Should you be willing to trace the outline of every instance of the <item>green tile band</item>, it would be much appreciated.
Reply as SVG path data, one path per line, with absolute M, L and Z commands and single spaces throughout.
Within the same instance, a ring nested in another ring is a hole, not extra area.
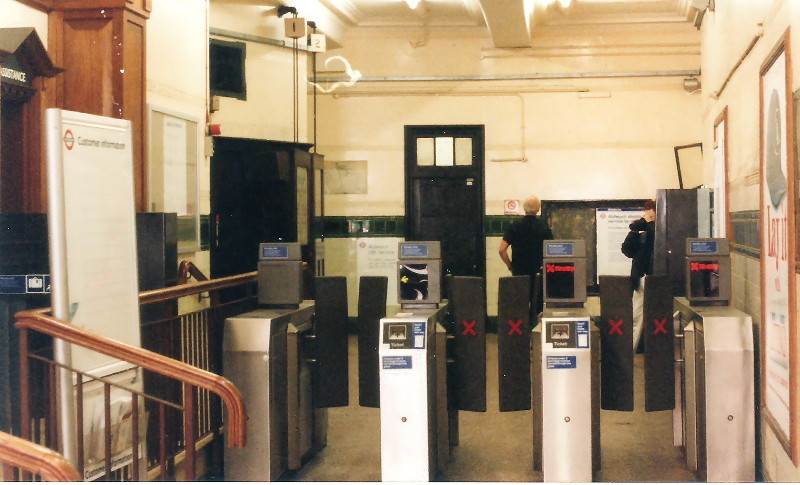
M 760 233 L 759 229 L 760 215 L 760 211 L 743 211 L 731 213 L 731 221 L 733 230 L 730 236 L 732 252 L 757 259 L 760 258 Z

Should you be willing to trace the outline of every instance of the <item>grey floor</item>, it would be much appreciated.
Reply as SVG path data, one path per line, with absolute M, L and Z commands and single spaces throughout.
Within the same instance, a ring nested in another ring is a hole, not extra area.
M 542 474 L 532 470 L 532 415 L 530 411 L 499 413 L 497 390 L 497 336 L 490 333 L 487 337 L 487 413 L 461 412 L 459 418 L 460 444 L 452 449 L 448 468 L 439 479 L 445 481 L 474 482 L 542 482 Z M 672 411 L 646 413 L 644 409 L 642 375 L 643 355 L 637 355 L 635 362 L 635 412 L 602 411 L 601 424 L 602 466 L 594 481 L 604 482 L 696 482 L 694 474 L 686 470 L 680 450 L 672 446 Z M 288 479 L 298 481 L 323 481 L 327 482 L 360 481 L 376 482 L 381 481 L 379 409 L 359 407 L 358 400 L 356 338 L 350 337 L 350 407 L 329 409 L 328 446 Z

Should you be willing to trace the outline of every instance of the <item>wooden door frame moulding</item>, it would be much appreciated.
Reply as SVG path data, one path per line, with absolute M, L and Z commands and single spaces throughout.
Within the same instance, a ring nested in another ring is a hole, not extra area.
M 714 121 L 713 126 L 713 139 L 715 143 L 714 149 L 716 149 L 716 143 L 720 142 L 716 139 L 717 128 L 720 123 L 724 123 L 723 140 L 724 145 L 723 150 L 725 171 L 724 176 L 724 195 L 726 203 L 725 212 L 725 235 L 728 240 L 733 239 L 733 226 L 730 208 L 730 189 L 729 166 L 729 154 L 728 152 L 729 138 L 728 106 L 726 105 L 722 110 Z

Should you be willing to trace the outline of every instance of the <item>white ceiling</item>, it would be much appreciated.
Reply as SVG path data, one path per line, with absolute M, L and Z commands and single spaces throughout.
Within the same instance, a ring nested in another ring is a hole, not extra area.
M 684 27 L 694 22 L 697 11 L 691 4 L 705 3 L 697 0 L 459 0 L 422 0 L 415 9 L 410 8 L 404 0 L 318 0 L 349 28 L 395 28 L 424 27 L 429 29 L 463 27 L 480 27 L 488 29 L 494 41 L 495 47 L 530 47 L 532 38 L 544 27 L 567 29 L 579 29 L 597 25 L 612 26 L 616 24 L 649 26 L 680 25 Z M 304 1 L 295 2 L 299 9 Z

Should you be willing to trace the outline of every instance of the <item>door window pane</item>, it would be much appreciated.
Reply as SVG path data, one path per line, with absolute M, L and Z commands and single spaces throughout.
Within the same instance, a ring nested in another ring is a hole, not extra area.
M 455 138 L 455 164 L 461 166 L 467 166 L 472 165 L 472 138 Z
M 435 152 L 435 162 L 436 166 L 453 166 L 454 162 L 454 139 L 451 137 L 437 137 L 435 140 L 436 147 Z
M 434 166 L 434 142 L 433 138 L 417 138 L 417 166 Z

